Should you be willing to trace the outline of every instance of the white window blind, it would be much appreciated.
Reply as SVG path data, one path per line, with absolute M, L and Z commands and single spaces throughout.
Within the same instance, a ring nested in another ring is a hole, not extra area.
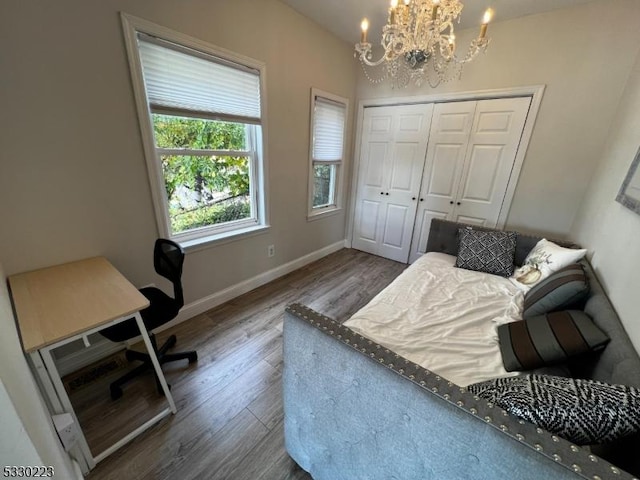
M 346 113 L 346 105 L 316 96 L 314 108 L 314 120 L 312 157 L 314 162 L 338 162 L 342 160 L 343 154 L 344 132 Z
M 247 123 L 259 124 L 261 115 L 260 98 L 260 79 L 259 72 L 195 50 L 181 51 L 187 48 L 140 33 L 138 37 L 140 55 L 148 101 L 152 109 L 182 112 L 194 112 L 210 118 Z

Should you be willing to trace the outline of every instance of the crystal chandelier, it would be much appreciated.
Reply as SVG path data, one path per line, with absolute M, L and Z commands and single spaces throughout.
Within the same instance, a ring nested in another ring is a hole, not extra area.
M 380 83 L 386 78 L 391 80 L 394 86 L 405 87 L 412 82 L 419 86 L 426 80 L 432 88 L 442 83 L 460 77 L 463 65 L 476 57 L 480 51 L 485 51 L 489 43 L 486 33 L 488 24 L 493 15 L 493 10 L 489 9 L 485 12 L 479 36 L 471 42 L 465 56 L 461 58 L 456 56 L 456 38 L 454 32 L 454 23 L 458 23 L 464 5 L 458 0 L 404 0 L 400 6 L 398 0 L 391 0 L 387 24 L 383 27 L 381 44 L 384 49 L 383 57 L 376 61 L 372 60 L 372 44 L 367 42 L 368 19 L 364 19 L 361 25 L 362 31 L 360 43 L 355 45 L 356 54 L 359 58 L 368 79 L 374 83 Z M 375 80 L 369 74 L 367 67 L 383 66 L 383 75 Z

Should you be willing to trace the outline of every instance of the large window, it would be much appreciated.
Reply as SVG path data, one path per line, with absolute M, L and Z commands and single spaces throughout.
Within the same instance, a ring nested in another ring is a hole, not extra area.
M 348 100 L 316 89 L 312 89 L 311 104 L 311 133 L 309 195 L 309 216 L 314 217 L 338 210 L 341 206 L 341 170 L 343 166 L 345 132 L 348 107 Z
M 201 42 L 133 17 L 123 16 L 134 82 L 143 131 L 149 172 L 159 226 L 163 234 L 179 241 L 198 243 L 256 230 L 265 225 L 261 144 L 261 65 L 215 48 Z

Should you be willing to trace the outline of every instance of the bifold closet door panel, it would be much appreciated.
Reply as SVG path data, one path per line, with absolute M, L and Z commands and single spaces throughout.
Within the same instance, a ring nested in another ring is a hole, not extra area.
M 411 263 L 424 254 L 432 218 L 448 219 L 452 217 L 463 171 L 464 163 L 474 119 L 477 101 L 466 101 L 461 102 L 441 103 L 435 105 L 430 132 L 418 209 L 413 234 L 413 241 L 410 258 Z
M 458 193 L 457 192 L 453 220 L 492 228 L 496 226 L 502 209 L 508 209 L 511 205 L 504 205 L 505 196 L 520 143 L 531 101 L 531 97 L 521 97 L 478 101 Z
M 482 226 L 495 227 L 502 210 L 511 208 L 504 203 L 529 109 L 531 97 L 520 97 L 437 104 L 434 111 L 418 209 L 411 247 L 410 262 L 414 261 L 424 254 L 432 218 L 439 218 Z
M 361 138 L 356 205 L 352 247 L 402 262 L 407 262 L 425 156 L 433 105 L 415 105 L 365 108 Z

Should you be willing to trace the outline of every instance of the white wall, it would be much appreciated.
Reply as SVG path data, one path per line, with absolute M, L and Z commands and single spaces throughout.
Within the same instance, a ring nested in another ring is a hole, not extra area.
M 3 469 L 6 466 L 44 466 L 13 405 L 10 399 L 2 381 L 0 379 L 0 423 L 2 426 L 2 433 L 0 436 L 0 465 Z
M 266 63 L 267 145 L 270 219 L 272 227 L 269 233 L 187 254 L 184 271 L 185 301 L 189 303 L 344 239 L 345 213 L 307 223 L 308 158 L 310 90 L 312 86 L 350 99 L 354 104 L 357 67 L 349 46 L 277 0 L 103 0 L 99 1 L 71 0 L 5 0 L 0 3 L 2 78 L 0 121 L 1 168 L 0 183 L 0 216 L 3 220 L 0 255 L 8 274 L 95 255 L 105 255 L 136 285 L 160 283 L 152 267 L 152 248 L 157 231 L 118 11 L 123 11 Z M 275 244 L 276 256 L 268 259 L 266 246 Z
M 2 427 L 0 433 L 0 468 L 6 465 L 53 466 L 57 478 L 72 479 L 74 475 L 69 458 L 62 448 L 37 386 L 25 359 L 18 336 L 6 285 L 6 277 L 0 264 L 0 338 L 0 423 Z M 5 388 L 8 393 L 8 397 L 4 395 Z
M 372 85 L 361 72 L 358 81 L 358 99 L 365 99 L 447 92 L 469 91 L 544 84 L 546 89 L 507 222 L 507 227 L 544 233 L 557 237 L 567 235 L 600 155 L 625 84 L 640 46 L 640 3 L 636 0 L 601 0 L 571 8 L 501 22 L 497 11 L 496 20 L 489 28 L 491 43 L 486 53 L 467 66 L 460 81 L 453 81 L 435 89 L 428 87 L 394 90 L 387 85 Z M 472 37 L 478 35 L 478 29 L 463 31 L 458 36 L 458 44 L 463 52 Z M 370 41 L 378 42 L 377 32 L 370 32 Z
M 609 133 L 608 140 L 571 231 L 572 239 L 588 248 L 592 257 L 591 261 L 635 346 L 640 352 L 640 301 L 638 295 L 640 288 L 638 269 L 640 265 L 640 216 L 616 202 L 615 198 L 640 145 L 640 55 L 639 55 L 621 100 Z

